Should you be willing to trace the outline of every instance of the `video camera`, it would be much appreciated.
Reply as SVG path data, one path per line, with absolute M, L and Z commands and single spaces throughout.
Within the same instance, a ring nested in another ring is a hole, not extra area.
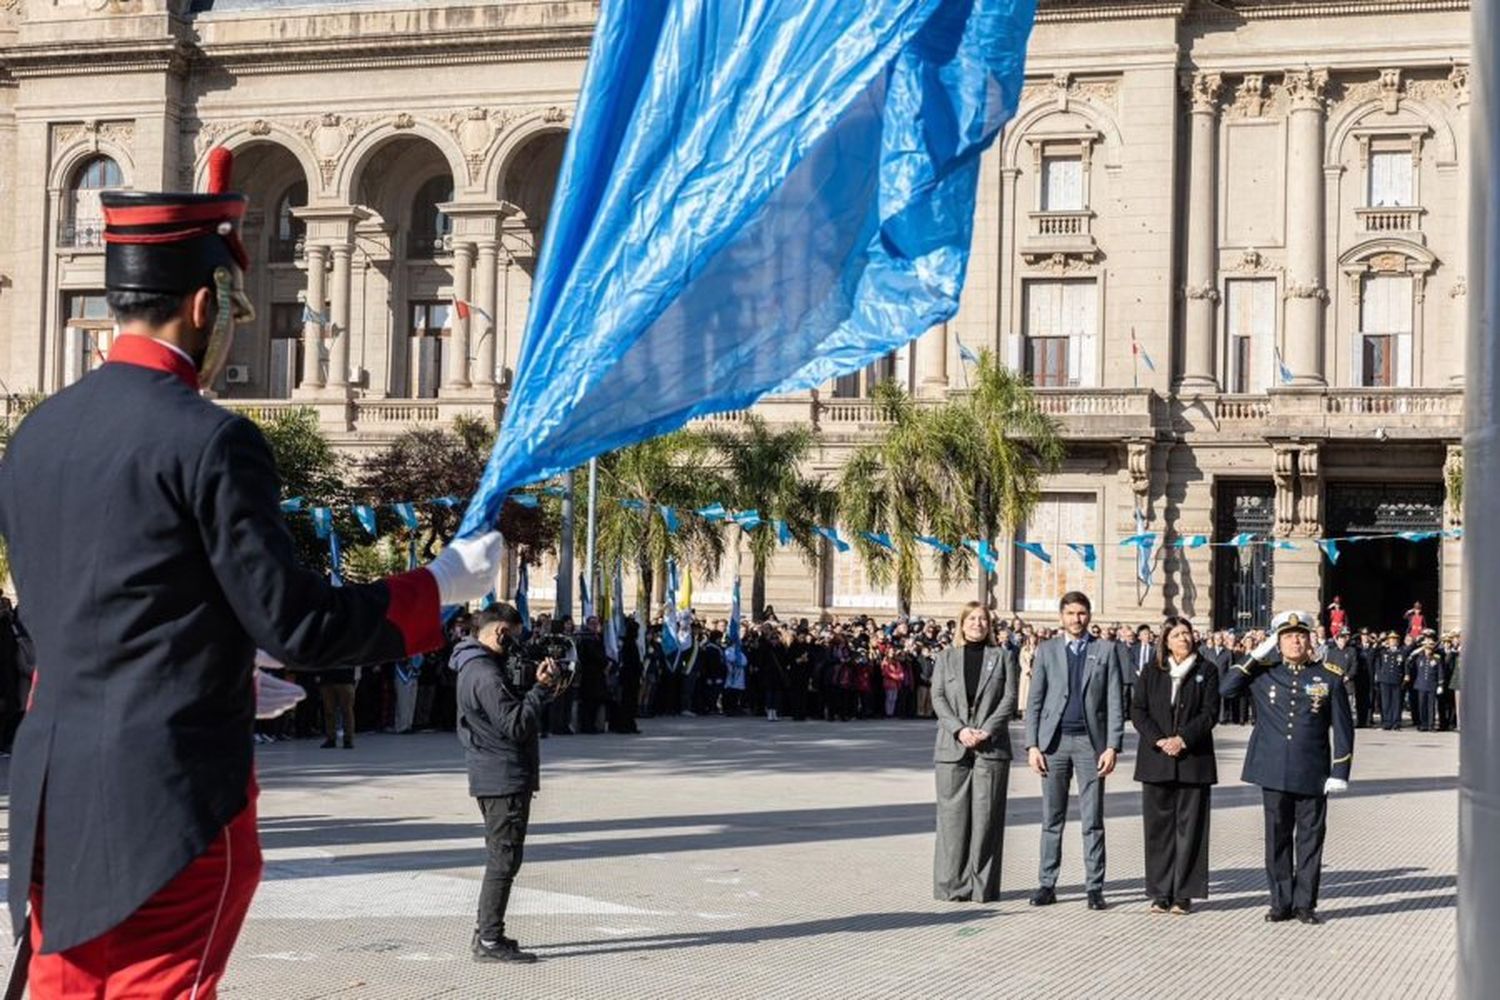
M 516 646 L 509 660 L 515 684 L 522 690 L 528 690 L 536 684 L 538 671 L 544 660 L 552 659 L 559 675 L 560 689 L 565 689 L 573 680 L 577 664 L 577 648 L 571 636 L 558 634 L 533 635 Z

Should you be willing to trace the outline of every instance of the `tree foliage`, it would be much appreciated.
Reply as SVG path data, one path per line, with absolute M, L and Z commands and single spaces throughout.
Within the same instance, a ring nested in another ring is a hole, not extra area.
M 842 521 L 856 534 L 852 542 L 877 585 L 895 584 L 900 606 L 906 610 L 920 581 L 926 549 L 914 540 L 917 534 L 935 537 L 953 549 L 936 555 L 939 581 L 945 588 L 971 575 L 973 554 L 961 544 L 965 538 L 992 540 L 1023 527 L 1036 503 L 1043 475 L 1059 468 L 1064 452 L 1054 419 L 1041 412 L 1027 383 L 985 351 L 980 355 L 970 392 L 933 406 L 921 405 L 893 383 L 877 387 L 875 399 L 887 426 L 878 440 L 859 446 L 841 471 L 838 489 Z M 894 553 L 858 535 L 860 531 L 890 535 Z

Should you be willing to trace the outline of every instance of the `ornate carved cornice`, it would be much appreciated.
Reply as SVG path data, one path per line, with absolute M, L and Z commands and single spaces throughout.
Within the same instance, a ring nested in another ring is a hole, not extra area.
M 348 38 L 331 37 L 294 40 L 273 40 L 234 44 L 205 44 L 193 54 L 196 62 L 232 70 L 237 75 L 287 74 L 302 69 L 317 71 L 522 62 L 553 59 L 570 60 L 587 58 L 592 32 L 591 25 L 531 31 L 451 32 L 414 35 Z
M 178 76 L 185 75 L 190 59 L 189 47 L 177 39 L 163 38 L 145 41 L 72 41 L 9 47 L 4 53 L 5 66 L 16 79 L 83 76 L 99 74 L 140 73 L 167 73 Z
M 1216 72 L 1196 72 L 1184 77 L 1184 86 L 1189 98 L 1191 112 L 1197 114 L 1213 114 L 1217 111 L 1219 99 L 1223 86 L 1222 75 Z

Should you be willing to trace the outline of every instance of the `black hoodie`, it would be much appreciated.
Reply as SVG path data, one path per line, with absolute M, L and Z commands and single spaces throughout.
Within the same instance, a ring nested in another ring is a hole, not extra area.
M 458 738 L 464 747 L 471 797 L 487 797 L 538 791 L 540 770 L 539 739 L 544 709 L 550 699 L 550 690 L 538 684 L 523 694 L 515 684 L 501 657 L 471 637 L 458 643 L 453 652 L 449 666 L 457 672 Z

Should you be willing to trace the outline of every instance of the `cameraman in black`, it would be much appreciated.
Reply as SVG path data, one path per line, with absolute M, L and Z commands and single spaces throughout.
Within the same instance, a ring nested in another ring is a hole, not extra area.
M 549 702 L 566 688 L 571 677 L 550 658 L 528 663 L 521 650 L 522 618 L 513 606 L 499 603 L 474 615 L 471 633 L 454 647 L 450 665 L 457 674 L 458 734 L 465 751 L 470 793 L 477 800 L 485 826 L 487 861 L 479 899 L 477 924 L 471 947 L 475 961 L 521 963 L 536 962 L 536 955 L 521 950 L 515 940 L 504 935 L 504 920 L 513 882 L 521 865 L 532 797 L 539 788 L 539 737 Z

